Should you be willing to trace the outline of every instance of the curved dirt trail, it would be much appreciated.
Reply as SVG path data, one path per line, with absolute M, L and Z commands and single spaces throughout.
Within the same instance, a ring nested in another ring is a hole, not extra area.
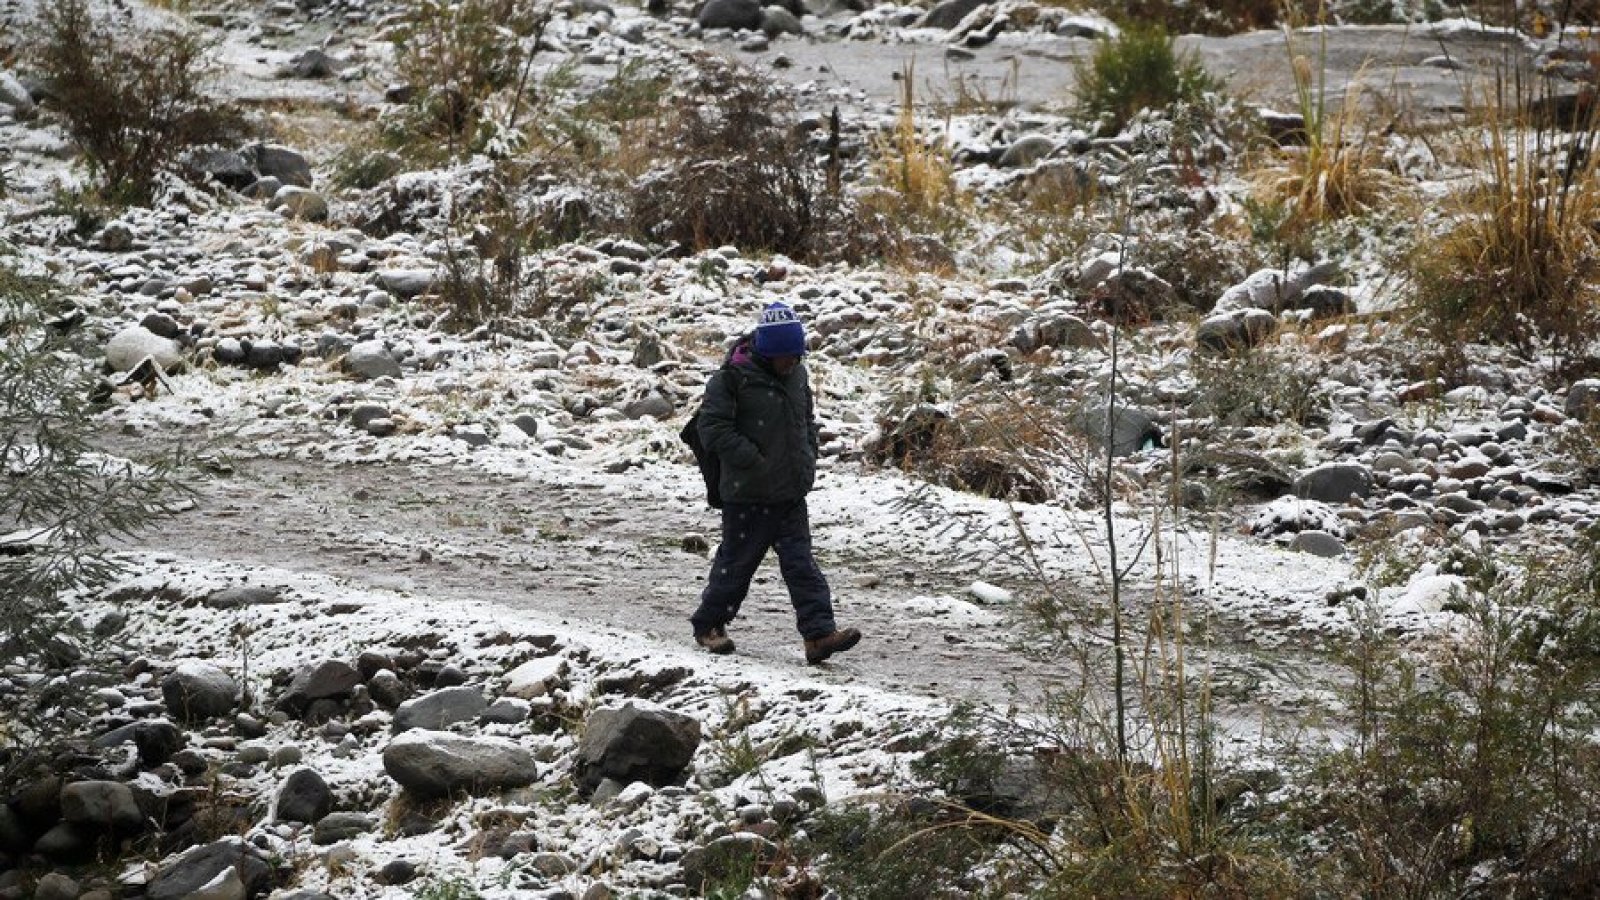
M 234 460 L 232 473 L 202 483 L 193 508 L 162 521 L 127 545 L 130 549 L 331 575 L 361 586 L 402 592 L 422 603 L 441 598 L 525 611 L 540 619 L 636 634 L 641 641 L 690 646 L 688 617 L 706 577 L 707 555 L 683 549 L 684 535 L 702 534 L 715 544 L 716 515 L 702 507 L 653 502 L 646 493 L 501 476 L 439 465 L 393 463 L 355 465 L 317 460 Z M 840 623 L 859 625 L 867 635 L 861 647 L 810 673 L 833 679 L 863 681 L 895 691 L 1007 704 L 1019 683 L 1030 694 L 1068 674 L 1015 653 L 1010 629 L 973 629 L 905 615 L 897 606 L 911 596 L 961 590 L 911 559 L 847 564 L 820 555 L 833 586 Z M 799 639 L 774 558 L 768 556 L 738 620 L 730 629 L 742 656 L 776 668 L 804 666 Z M 815 528 L 828 529 L 826 510 L 817 510 Z

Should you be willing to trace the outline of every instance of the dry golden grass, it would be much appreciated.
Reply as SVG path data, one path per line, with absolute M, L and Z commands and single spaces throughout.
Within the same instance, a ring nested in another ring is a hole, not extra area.
M 869 210 L 883 214 L 912 217 L 916 221 L 939 227 L 947 226 L 965 213 L 966 200 L 954 179 L 954 167 L 950 161 L 948 148 L 942 139 L 924 143 L 919 133 L 915 111 L 914 67 L 908 64 L 903 71 L 901 108 L 893 129 L 873 142 L 874 161 L 872 174 L 890 191 L 876 193 L 869 202 Z
M 1409 269 L 1420 324 L 1448 346 L 1472 339 L 1523 343 L 1542 338 L 1571 349 L 1594 338 L 1599 297 L 1593 284 L 1600 247 L 1600 162 L 1594 154 L 1600 122 L 1592 105 L 1577 112 L 1575 121 L 1555 123 L 1532 116 L 1526 86 L 1515 80 L 1497 84 L 1473 122 L 1458 134 L 1459 157 L 1476 173 L 1468 185 L 1450 196 L 1445 226 L 1421 239 L 1411 255 Z

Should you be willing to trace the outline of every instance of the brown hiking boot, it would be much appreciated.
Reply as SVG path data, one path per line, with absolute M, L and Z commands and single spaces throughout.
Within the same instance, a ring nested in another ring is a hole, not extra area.
M 731 639 L 727 636 L 725 628 L 718 626 L 695 636 L 696 643 L 713 654 L 720 655 L 730 654 L 734 652 L 735 646 Z
M 807 662 L 811 664 L 821 663 L 835 653 L 849 650 L 859 642 L 862 636 L 858 629 L 852 627 L 837 630 L 826 636 L 817 639 L 805 640 L 804 645 Z

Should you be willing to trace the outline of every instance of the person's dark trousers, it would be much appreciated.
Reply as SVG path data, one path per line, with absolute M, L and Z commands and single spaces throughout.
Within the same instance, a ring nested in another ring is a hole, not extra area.
M 804 499 L 784 504 L 726 503 L 722 511 L 722 536 L 699 607 L 690 619 L 697 636 L 733 620 L 747 594 L 752 579 L 769 548 L 776 549 L 782 575 L 796 613 L 798 628 L 803 639 L 810 640 L 832 634 L 835 628 L 830 588 L 813 556 L 807 507 Z

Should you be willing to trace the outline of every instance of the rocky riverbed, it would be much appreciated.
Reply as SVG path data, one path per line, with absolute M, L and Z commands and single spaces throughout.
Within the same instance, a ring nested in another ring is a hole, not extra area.
M 93 682 L 91 723 L 51 775 L 30 780 L 0 808 L 0 897 L 128 897 L 681 896 L 760 873 L 748 896 L 825 896 L 791 852 L 826 809 L 917 783 L 911 765 L 938 741 L 953 706 L 972 702 L 1006 720 L 1043 715 L 1048 693 L 1082 687 L 1106 648 L 1107 571 L 1126 566 L 1126 608 L 1141 621 L 1172 609 L 1217 700 L 1223 750 L 1245 756 L 1273 742 L 1283 722 L 1340 738 L 1346 678 L 1331 653 L 1364 614 L 1413 649 L 1457 628 L 1472 556 L 1530 559 L 1574 542 L 1600 515 L 1589 423 L 1600 389 L 1547 354 L 1473 345 L 1449 375 L 1426 360 L 1408 327 L 1392 251 L 1411 213 L 1378 208 L 1324 244 L 1315 263 L 1223 252 L 1215 223 L 1243 212 L 1245 146 L 1222 124 L 1184 145 L 1159 117 L 1102 135 L 1071 112 L 1072 61 L 1117 30 L 1105 17 L 1024 3 L 794 7 L 716 0 L 700 9 L 558 4 L 528 69 L 541 87 L 591 97 L 633 64 L 679 78 L 707 51 L 783 83 L 817 149 L 847 159 L 845 181 L 861 187 L 901 109 L 905 75 L 978 226 L 896 261 L 834 262 L 580 230 L 528 250 L 514 308 L 491 323 L 463 325 L 451 309 L 454 210 L 482 199 L 498 164 L 488 154 L 397 172 L 363 188 L 342 177 L 352 134 L 401 101 L 391 38 L 405 4 L 337 0 L 325 3 L 229 3 L 185 15 L 137 6 L 134 20 L 181 20 L 217 40 L 221 94 L 268 125 L 248 142 L 192 153 L 150 204 L 99 214 L 69 197 L 85 175 L 28 66 L 0 71 L 0 265 L 55 277 L 64 288 L 53 326 L 85 337 L 100 372 L 95 443 L 118 459 L 189 448 L 192 500 L 114 549 L 127 573 L 75 603 L 116 664 L 109 672 L 3 670 L 18 691 L 56 677 Z M 678 430 L 727 344 L 771 300 L 791 302 L 807 323 L 825 458 L 811 506 L 819 556 L 862 647 L 824 667 L 805 668 L 780 582 L 766 571 L 734 631 L 741 653 L 726 660 L 695 651 L 686 625 L 716 534 Z M 1322 42 L 1330 95 L 1446 122 L 1474 74 L 1560 62 L 1555 43 L 1461 21 L 1180 39 L 1237 96 L 1229 116 L 1292 131 L 1291 44 Z M 1172 232 L 1104 228 L 1025 239 L 980 211 L 1064 182 L 1123 198 Z M 1420 131 L 1389 128 L 1374 139 L 1389 176 L 1428 198 L 1464 176 Z M 607 204 L 581 172 L 544 172 L 519 188 L 518 199 L 551 223 Z M 0 5 L 9 32 L 30 27 L 33 3 Z M 1014 808 L 1038 800 L 1012 785 Z

